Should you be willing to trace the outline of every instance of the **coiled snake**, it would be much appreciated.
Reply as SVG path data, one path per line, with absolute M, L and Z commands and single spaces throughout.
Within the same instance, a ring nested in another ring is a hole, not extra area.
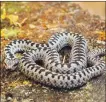
M 5 48 L 5 53 L 6 57 L 5 62 L 6 63 L 8 68 L 10 68 L 14 69 L 18 66 L 21 72 L 22 72 L 29 77 L 33 79 L 37 82 L 38 82 L 51 86 L 60 88 L 64 88 L 69 89 L 81 86 L 86 83 L 87 83 L 87 81 L 96 76 L 101 75 L 103 72 L 105 68 L 105 62 L 101 60 L 98 56 L 102 54 L 103 56 L 105 53 L 105 49 L 99 49 L 92 51 L 88 51 L 87 47 L 87 43 L 85 39 L 82 35 L 76 33 L 68 32 L 58 32 L 52 36 L 49 40 L 47 44 L 45 44 L 35 43 L 29 40 L 15 40 L 9 43 Z M 70 54 L 70 60 L 68 64 L 63 64 L 60 59 L 60 57 L 58 53 L 64 46 L 68 46 L 67 45 L 72 47 Z M 44 64 L 44 66 L 41 66 L 36 63 L 37 60 L 43 60 Z M 17 58 L 15 54 L 21 52 L 23 52 L 22 58 Z M 88 63 L 93 66 L 88 67 L 87 68 L 87 63 Z

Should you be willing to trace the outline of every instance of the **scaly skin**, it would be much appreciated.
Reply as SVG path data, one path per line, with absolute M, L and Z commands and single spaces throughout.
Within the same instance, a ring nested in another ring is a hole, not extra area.
M 68 88 L 68 89 L 77 87 L 81 86 L 86 83 L 90 79 L 101 74 L 105 68 L 105 62 L 99 59 L 97 59 L 97 55 L 98 56 L 105 53 L 104 49 L 100 49 L 93 51 L 87 53 L 87 44 L 85 39 L 82 35 L 78 34 L 71 33 L 65 32 L 60 32 L 62 33 L 57 33 L 50 38 L 47 44 L 43 44 L 35 43 L 29 40 L 15 40 L 13 41 L 5 47 L 5 53 L 6 57 L 5 61 L 7 65 L 8 68 L 14 69 L 18 66 L 17 65 L 21 66 L 19 68 L 24 74 L 38 82 L 55 87 L 62 88 Z M 70 63 L 66 64 L 62 64 L 60 60 L 60 58 L 58 52 L 61 49 L 67 45 L 72 46 L 71 57 L 72 57 Z M 43 60 L 44 64 L 44 67 L 37 65 L 38 64 L 34 62 L 37 60 Z M 18 52 L 24 52 L 22 56 L 22 58 L 18 59 L 15 54 Z M 92 67 L 88 67 L 87 69 L 87 61 L 92 64 Z

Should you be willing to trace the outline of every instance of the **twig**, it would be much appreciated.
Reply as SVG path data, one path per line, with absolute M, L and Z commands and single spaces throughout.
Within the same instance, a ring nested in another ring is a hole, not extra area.
M 24 18 L 20 24 L 23 25 L 24 25 L 28 18 Z
M 63 59 L 62 63 L 65 63 L 66 56 L 64 56 Z

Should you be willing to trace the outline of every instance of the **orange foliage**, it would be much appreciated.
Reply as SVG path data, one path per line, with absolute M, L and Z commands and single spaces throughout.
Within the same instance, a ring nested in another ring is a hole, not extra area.
M 98 34 L 98 40 L 102 41 L 106 40 L 105 37 L 106 36 L 105 33 L 106 32 L 100 31 L 96 33 Z

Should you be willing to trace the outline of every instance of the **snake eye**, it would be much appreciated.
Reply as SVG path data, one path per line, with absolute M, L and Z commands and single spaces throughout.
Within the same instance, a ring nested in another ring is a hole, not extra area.
M 11 69 L 14 70 L 18 67 L 18 63 L 15 63 L 12 67 Z
M 18 66 L 18 63 L 17 63 L 12 66 L 14 67 Z

